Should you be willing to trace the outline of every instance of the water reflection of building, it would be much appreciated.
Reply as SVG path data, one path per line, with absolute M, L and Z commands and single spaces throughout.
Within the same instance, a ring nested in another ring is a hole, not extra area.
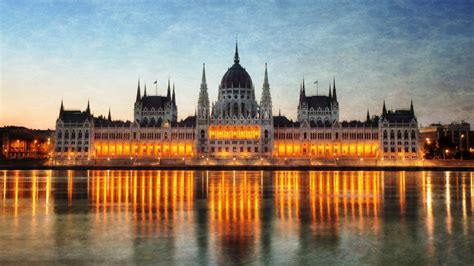
M 391 237 L 397 235 L 399 240 L 409 242 L 412 235 L 423 236 L 426 240 L 426 251 L 431 254 L 444 247 L 434 238 L 440 229 L 448 235 L 460 234 L 470 235 L 474 210 L 474 173 L 458 172 L 294 172 L 290 171 L 272 172 L 199 172 L 177 171 L 0 171 L 1 203 L 0 218 L 13 216 L 16 221 L 32 215 L 31 224 L 22 222 L 32 228 L 47 228 L 82 239 L 83 243 L 99 249 L 104 241 L 115 241 L 119 238 L 124 249 L 123 256 L 138 256 L 141 244 L 133 240 L 134 235 L 144 239 L 161 239 L 154 244 L 154 248 L 170 250 L 170 256 L 177 263 L 186 261 L 180 250 L 195 246 L 187 254 L 197 259 L 197 263 L 205 264 L 211 261 L 225 262 L 227 258 L 234 256 L 243 258 L 250 257 L 252 251 L 259 250 L 269 254 L 288 253 L 298 257 L 298 252 L 316 248 L 320 245 L 351 247 L 351 243 L 363 233 L 365 238 Z M 46 245 L 67 246 L 69 242 L 57 234 L 52 234 Z M 414 221 L 419 222 L 423 226 L 411 226 Z M 398 231 L 394 232 L 393 222 L 397 223 Z M 113 251 L 109 250 L 109 255 L 114 256 Z M 385 253 L 388 249 L 377 252 Z

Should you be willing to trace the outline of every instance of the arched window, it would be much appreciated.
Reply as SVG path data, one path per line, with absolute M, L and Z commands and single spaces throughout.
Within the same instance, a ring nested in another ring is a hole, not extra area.
M 143 122 L 146 126 L 148 123 L 148 118 L 145 117 L 143 120 Z
M 71 138 L 74 139 L 75 139 L 76 135 L 75 136 L 75 131 L 73 130 L 71 134 Z
M 201 139 L 204 139 L 205 137 L 205 131 L 203 130 L 201 130 L 200 135 L 201 135 Z
M 267 139 L 268 139 L 268 134 L 269 136 L 268 131 L 269 130 L 265 130 L 264 133 L 264 138 Z M 305 134 L 306 134 L 306 133 L 305 132 Z
M 305 131 L 303 134 L 304 139 L 307 139 L 307 133 Z
M 59 140 L 60 139 L 62 138 L 62 131 L 59 130 L 57 135 Z
M 88 139 L 89 137 L 89 132 L 87 129 L 85 132 L 85 138 Z
M 239 107 L 237 103 L 234 103 L 233 110 L 233 114 L 234 116 L 238 116 L 239 114 L 239 109 L 238 111 Z
M 409 135 L 407 130 L 405 130 L 404 133 L 404 138 L 407 139 L 408 139 Z
M 395 134 L 393 130 L 391 130 L 390 133 L 390 138 L 393 139 L 395 138 Z
M 411 134 L 411 138 L 414 139 L 416 139 L 416 134 L 415 130 L 412 130 Z
M 399 130 L 398 129 L 397 135 L 397 139 L 401 139 L 402 137 L 401 131 Z
M 388 135 L 386 130 L 384 130 L 383 135 L 383 139 L 387 139 L 387 135 Z
M 338 132 L 336 132 L 335 135 L 335 139 L 338 139 Z
M 243 103 L 241 103 L 241 112 L 242 114 L 246 114 L 245 109 L 245 104 Z
M 78 138 L 81 139 L 82 139 L 82 131 L 79 131 L 78 134 Z

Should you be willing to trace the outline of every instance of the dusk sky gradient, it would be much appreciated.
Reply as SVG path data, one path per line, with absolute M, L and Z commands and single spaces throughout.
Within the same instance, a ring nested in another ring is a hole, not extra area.
M 113 119 L 132 120 L 138 77 L 147 84 L 148 94 L 155 94 L 154 80 L 158 79 L 158 94 L 165 94 L 168 76 L 175 83 L 179 118 L 194 114 L 197 103 L 203 62 L 205 62 L 210 101 L 216 101 L 219 82 L 232 62 L 237 34 L 241 63 L 252 77 L 258 100 L 261 96 L 265 61 L 267 63 L 275 115 L 281 107 L 281 113 L 295 120 L 299 94 L 299 85 L 304 75 L 308 94 L 316 94 L 315 80 L 319 80 L 319 94 L 327 94 L 329 82 L 335 77 L 340 108 L 340 120 L 364 119 L 368 107 L 372 114 L 380 114 L 384 98 L 388 108 L 408 108 L 412 98 L 419 121 L 424 125 L 434 122 L 466 121 L 474 124 L 474 1 L 296 1 L 165 1 L 161 2 L 133 1 L 0 1 L 0 125 L 20 125 L 35 128 L 54 128 L 62 98 L 66 109 L 85 109 L 89 98 L 93 115 L 106 115 L 110 106 Z

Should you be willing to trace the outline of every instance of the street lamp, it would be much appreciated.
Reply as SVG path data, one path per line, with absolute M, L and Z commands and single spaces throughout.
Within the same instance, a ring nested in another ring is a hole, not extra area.
M 461 154 L 461 160 L 463 160 L 463 150 L 462 146 L 464 137 L 464 134 L 461 134 L 460 148 Z

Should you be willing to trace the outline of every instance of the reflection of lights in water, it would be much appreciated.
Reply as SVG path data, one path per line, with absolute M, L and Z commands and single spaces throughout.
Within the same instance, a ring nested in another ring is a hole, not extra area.
M 6 182 L 7 184 L 7 171 L 4 171 L 3 186 L 3 201 L 5 206 L 6 193 L 7 189 Z
M 463 225 L 464 233 L 466 236 L 467 232 L 467 216 L 466 197 L 466 186 L 465 177 L 464 175 L 460 178 L 462 178 L 462 207 Z
M 431 174 L 427 175 L 424 170 L 422 173 L 422 195 L 423 201 L 426 211 L 426 215 L 425 222 L 427 234 L 428 247 L 428 251 L 430 255 L 434 254 L 434 240 L 433 236 L 434 230 L 434 219 L 432 211 L 432 185 Z
M 67 172 L 68 180 L 67 192 L 68 198 L 68 204 L 70 205 L 72 204 L 73 190 L 73 172 L 72 170 L 68 170 Z
M 447 230 L 450 235 L 451 233 L 452 225 L 451 206 L 451 200 L 450 181 L 450 171 L 446 172 L 446 184 L 445 188 L 446 196 L 446 210 L 447 214 L 446 219 Z
M 243 247 L 252 248 L 251 245 L 257 243 L 260 236 L 260 226 L 261 186 L 261 178 L 259 172 L 240 172 L 234 177 L 233 172 L 209 172 L 207 180 L 208 201 L 210 224 L 210 231 L 213 236 L 210 240 L 212 246 L 233 246 L 237 245 Z
M 399 192 L 400 210 L 401 214 L 404 215 L 405 213 L 405 181 L 406 173 L 407 172 L 403 171 L 401 173 L 400 171 L 399 184 Z
M 470 189 L 471 201 L 471 205 L 472 213 L 474 213 L 474 182 L 473 184 L 474 177 L 473 179 L 474 172 L 471 172 L 470 175 Z

